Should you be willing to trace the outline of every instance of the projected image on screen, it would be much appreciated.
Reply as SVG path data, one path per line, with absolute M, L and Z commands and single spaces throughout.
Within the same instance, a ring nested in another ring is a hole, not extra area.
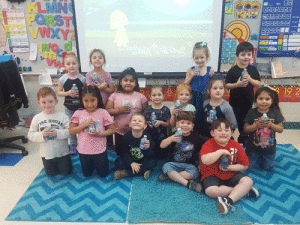
M 134 68 L 139 72 L 184 72 L 191 66 L 193 66 L 192 54 L 192 50 L 195 43 L 200 41 L 207 42 L 211 52 L 211 57 L 208 63 L 217 70 L 219 50 L 222 4 L 218 3 L 219 9 L 214 9 L 216 0 L 165 0 L 161 1 L 153 0 L 133 1 L 135 0 L 104 0 L 100 1 L 96 0 L 83 1 L 75 0 L 75 6 L 78 40 L 82 72 L 90 71 L 88 53 L 95 48 L 100 48 L 105 52 L 107 60 L 106 70 L 110 72 L 121 72 L 125 68 L 130 66 Z M 216 23 L 215 18 L 218 18 L 219 24 L 215 25 Z M 219 12 L 218 16 L 214 15 Z

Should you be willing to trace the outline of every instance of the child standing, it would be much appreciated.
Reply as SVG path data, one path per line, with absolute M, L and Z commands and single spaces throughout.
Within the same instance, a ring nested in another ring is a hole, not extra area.
M 72 164 L 70 156 L 68 147 L 69 127 L 69 119 L 64 113 L 55 111 L 55 107 L 58 102 L 55 92 L 51 88 L 47 87 L 43 87 L 38 91 L 37 95 L 38 103 L 40 107 L 43 111 L 35 116 L 32 121 L 28 135 L 28 137 L 31 141 L 40 143 L 40 155 L 42 159 L 45 170 L 46 176 L 55 176 L 59 174 L 68 175 L 72 173 Z
M 261 168 L 269 171 L 273 170 L 276 151 L 276 143 L 275 132 L 283 133 L 283 124 L 284 118 L 281 113 L 279 105 L 278 95 L 276 91 L 271 89 L 268 87 L 260 87 L 256 92 L 254 97 L 254 101 L 256 105 L 256 108 L 252 109 L 248 112 L 244 121 L 245 121 L 244 131 L 251 134 L 249 136 L 249 141 L 246 147 L 246 152 L 249 158 L 250 164 L 249 168 L 251 169 L 258 163 Z
M 147 126 L 146 119 L 142 113 L 137 112 L 132 115 L 129 124 L 131 131 L 127 132 L 124 136 L 124 140 L 122 146 L 121 156 L 116 159 L 115 163 L 117 171 L 115 172 L 114 179 L 118 180 L 128 176 L 130 177 L 137 176 L 144 176 L 145 179 L 148 179 L 151 173 L 151 170 L 155 168 L 156 164 L 154 149 L 154 144 L 151 137 L 145 130 Z M 145 137 L 146 134 L 147 141 L 143 144 L 141 144 L 141 139 Z
M 203 110 L 204 95 L 206 92 L 208 82 L 210 77 L 214 74 L 214 70 L 210 67 L 206 65 L 207 61 L 209 60 L 210 54 L 208 47 L 206 42 L 198 42 L 194 45 L 193 52 L 193 59 L 196 65 L 192 67 L 187 70 L 186 77 L 184 83 L 190 84 L 192 89 L 192 103 L 196 109 L 196 114 L 195 129 L 200 131 L 202 135 L 202 129 L 200 129 L 206 120 Z
M 70 134 L 72 135 L 79 134 L 78 141 L 78 151 L 84 177 L 90 177 L 95 169 L 100 177 L 106 177 L 109 172 L 109 165 L 106 148 L 106 136 L 112 135 L 115 131 L 115 127 L 112 119 L 108 112 L 104 109 L 101 96 L 99 89 L 93 86 L 86 86 L 82 91 L 80 96 L 81 106 L 82 109 L 77 110 L 73 115 L 70 122 Z
M 209 98 L 210 99 L 205 100 L 203 106 L 205 115 L 207 119 L 206 122 L 203 127 L 201 127 L 204 136 L 211 138 L 210 129 L 211 131 L 211 123 L 213 122 L 210 117 L 211 114 L 211 110 L 215 109 L 215 119 L 220 118 L 226 118 L 232 125 L 232 129 L 233 131 L 236 127 L 237 129 L 237 124 L 235 116 L 232 108 L 229 103 L 225 100 L 223 98 L 225 90 L 225 84 L 223 79 L 217 78 L 212 78 L 208 83 L 207 87 L 207 91 Z
M 201 148 L 205 141 L 202 137 L 192 132 L 194 125 L 195 117 L 194 113 L 190 112 L 180 112 L 177 117 L 176 127 L 181 129 L 182 133 L 182 137 L 177 136 L 176 134 L 163 140 L 161 143 L 161 148 L 165 148 L 171 145 L 172 153 L 172 161 L 165 164 L 162 169 L 163 173 L 159 175 L 159 181 L 162 181 L 170 179 L 183 185 L 192 190 L 197 192 L 201 192 L 202 188 L 200 183 L 196 180 L 199 176 L 198 168 L 197 170 L 196 165 L 199 159 L 199 152 Z
M 171 126 L 174 127 L 176 126 L 176 120 L 177 114 L 181 111 L 190 111 L 195 113 L 196 111 L 195 107 L 191 104 L 189 104 L 189 103 L 192 98 L 192 91 L 191 86 L 185 83 L 179 84 L 176 90 L 176 99 L 179 100 L 180 104 L 180 108 L 175 107 L 176 105 L 170 107 L 171 114 L 170 123 Z M 172 130 L 175 131 L 176 129 Z
M 155 86 L 151 88 L 150 94 L 150 98 L 153 103 L 152 105 L 146 108 L 144 113 L 148 122 L 149 129 L 148 130 L 154 142 L 154 148 L 155 154 L 157 159 L 164 159 L 168 157 L 169 155 L 169 149 L 167 148 L 164 149 L 160 148 L 160 142 L 166 138 L 167 138 L 167 129 L 170 125 L 170 120 L 171 114 L 169 108 L 163 105 L 162 102 L 164 99 L 164 93 L 162 87 L 156 86 Z M 154 125 L 151 116 L 152 118 L 154 114 L 155 118 L 155 122 Z
M 115 150 L 118 155 L 122 154 L 121 153 L 121 148 L 123 141 L 123 136 L 130 130 L 128 125 L 132 114 L 136 112 L 141 112 L 148 106 L 148 102 L 146 97 L 139 93 L 139 87 L 137 75 L 134 69 L 130 67 L 124 70 L 121 74 L 119 80 L 118 91 L 110 96 L 107 103 L 106 108 L 110 115 L 115 117 L 114 118 L 116 130 L 115 139 Z
M 254 92 L 253 87 L 261 87 L 260 76 L 255 66 L 249 64 L 252 59 L 254 52 L 254 48 L 252 44 L 248 42 L 242 42 L 237 46 L 236 51 L 236 58 L 237 64 L 229 70 L 225 78 L 226 88 L 230 90 L 230 97 L 229 102 L 233 109 L 238 125 L 238 129 L 240 134 L 238 138 L 238 142 L 241 143 L 246 144 L 248 139 L 248 135 L 243 132 L 244 124 L 244 119 L 248 111 L 252 108 Z M 246 68 L 248 74 L 246 74 L 241 77 L 242 72 L 244 72 Z
M 213 138 L 209 139 L 203 146 L 200 153 L 200 158 L 202 162 L 200 169 L 201 173 L 201 179 L 206 195 L 212 198 L 217 198 L 217 203 L 219 211 L 223 215 L 227 214 L 229 209 L 233 208 L 232 204 L 245 196 L 249 196 L 255 198 L 259 196 L 258 191 L 252 187 L 253 183 L 252 179 L 241 172 L 247 169 L 249 164 L 248 159 L 241 145 L 231 139 L 232 131 L 230 122 L 223 118 L 215 120 L 212 124 L 211 134 Z M 227 163 L 222 160 L 226 159 Z
M 80 103 L 79 98 L 79 90 L 85 85 L 86 81 L 85 77 L 78 73 L 79 62 L 76 56 L 72 54 L 67 54 L 63 59 L 63 64 L 66 70 L 66 74 L 65 74 L 59 79 L 57 96 L 65 97 L 64 105 L 65 107 L 65 113 L 70 119 L 74 113 L 79 107 Z M 77 150 L 77 139 L 76 134 L 69 139 L 70 154 L 75 154 Z
M 90 54 L 90 64 L 92 64 L 94 68 L 94 69 L 86 74 L 86 83 L 89 85 L 93 85 L 97 87 L 100 91 L 102 99 L 104 106 L 106 106 L 107 101 L 110 94 L 114 93 L 114 88 L 112 82 L 111 74 L 103 69 L 103 66 L 106 64 L 106 60 L 105 55 L 103 51 L 99 49 L 93 49 Z

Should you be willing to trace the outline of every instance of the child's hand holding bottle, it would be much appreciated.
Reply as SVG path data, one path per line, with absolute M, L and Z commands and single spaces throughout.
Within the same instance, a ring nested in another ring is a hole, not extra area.
M 97 81 L 96 83 L 95 81 L 95 85 L 99 90 L 103 90 L 109 85 L 105 82 L 101 83 Z
M 242 81 L 240 76 L 237 82 L 237 86 L 240 87 L 246 87 L 248 84 L 248 79 L 244 79 Z M 244 78 L 245 74 L 243 77 Z

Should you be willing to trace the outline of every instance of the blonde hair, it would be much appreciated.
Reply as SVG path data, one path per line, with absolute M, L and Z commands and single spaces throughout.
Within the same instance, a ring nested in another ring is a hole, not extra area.
M 150 96 L 154 90 L 158 90 L 162 92 L 161 93 L 163 94 L 164 97 L 164 92 L 162 87 L 160 86 L 152 86 L 150 90 Z
M 194 58 L 195 51 L 198 50 L 203 50 L 205 53 L 207 60 L 210 56 L 210 52 L 209 50 L 206 42 L 198 42 L 194 45 L 193 52 L 193 56 Z
M 77 62 L 79 65 L 79 61 L 76 55 L 72 54 L 68 54 L 64 56 L 63 59 L 63 64 L 65 67 L 65 60 L 69 58 L 74 58 Z M 65 72 L 68 73 L 68 71 Z
M 178 85 L 176 91 L 176 100 L 178 99 L 178 95 L 184 90 L 187 90 L 190 94 L 192 97 L 192 89 L 190 85 L 185 83 L 181 83 L 183 84 Z
M 56 94 L 52 88 L 48 87 L 42 87 L 44 88 L 40 88 L 37 94 L 37 99 L 39 102 L 40 98 L 44 97 L 43 98 L 49 95 L 54 97 L 55 100 L 57 100 L 57 98 Z

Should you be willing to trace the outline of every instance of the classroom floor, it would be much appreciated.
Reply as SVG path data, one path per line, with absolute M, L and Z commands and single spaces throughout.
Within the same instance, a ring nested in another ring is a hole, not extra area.
M 17 165 L 13 167 L 9 167 L 1 166 L 0 169 L 0 225 L 26 225 L 31 224 L 38 225 L 45 224 L 49 225 L 56 224 L 68 225 L 71 223 L 63 222 L 27 222 L 5 221 L 5 219 L 10 212 L 35 178 L 39 173 L 43 166 L 39 154 L 38 144 L 29 141 L 27 144 L 24 144 L 29 153 L 29 155 L 23 158 Z M 277 144 L 293 144 L 300 151 L 300 130 L 284 130 L 283 134 L 277 134 Z M 22 128 L 14 131 L 6 130 L 0 130 L 1 138 L 13 136 L 18 135 L 23 135 L 27 136 L 28 129 Z M 117 225 L 120 223 L 72 223 L 72 225 L 95 224 L 99 225 L 104 224 L 108 225 L 109 224 Z M 0 149 L 0 153 L 7 152 L 18 152 L 13 150 Z M 17 141 L 16 144 L 21 144 L 21 141 Z M 171 224 L 169 223 L 155 223 L 158 224 Z M 178 223 L 171 223 L 174 224 L 180 224 Z

